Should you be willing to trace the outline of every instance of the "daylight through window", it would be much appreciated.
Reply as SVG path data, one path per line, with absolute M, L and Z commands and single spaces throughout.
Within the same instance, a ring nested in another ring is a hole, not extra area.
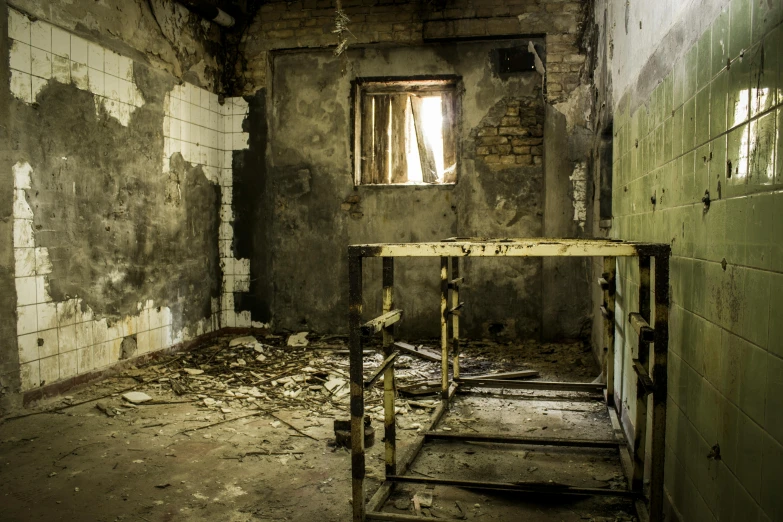
M 356 184 L 395 185 L 447 184 L 456 182 L 457 161 L 456 156 L 455 82 L 451 80 L 427 80 L 423 81 L 379 82 L 360 82 L 357 86 L 357 169 Z

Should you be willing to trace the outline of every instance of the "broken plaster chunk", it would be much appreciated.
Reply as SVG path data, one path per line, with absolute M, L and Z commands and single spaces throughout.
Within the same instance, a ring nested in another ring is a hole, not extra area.
M 127 401 L 133 404 L 139 404 L 151 401 L 153 397 L 151 397 L 145 393 L 141 392 L 126 392 L 122 397 Z
M 310 332 L 300 332 L 292 335 L 288 337 L 287 346 L 298 347 L 307 346 L 308 344 L 307 336 Z
M 199 369 L 188 368 L 184 368 L 183 371 L 190 375 L 200 375 L 204 373 L 204 371 Z

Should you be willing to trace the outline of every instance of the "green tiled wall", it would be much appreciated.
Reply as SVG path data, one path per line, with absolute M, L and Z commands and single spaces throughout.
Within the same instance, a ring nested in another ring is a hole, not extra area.
M 638 109 L 619 108 L 615 118 L 613 186 L 614 238 L 672 243 L 669 387 L 667 427 L 666 488 L 674 508 L 684 521 L 783 520 L 783 24 L 783 2 L 764 0 L 732 0 Z M 626 354 L 634 353 L 637 340 L 627 324 L 627 314 L 638 307 L 637 271 L 633 263 L 619 261 L 618 312 L 626 321 L 618 330 L 616 349 Z M 634 407 L 633 379 L 621 382 L 623 406 L 632 420 Z M 631 376 L 630 356 L 618 356 L 617 371 Z M 720 445 L 720 460 L 707 457 L 714 445 Z M 709 194 L 709 207 L 702 201 Z

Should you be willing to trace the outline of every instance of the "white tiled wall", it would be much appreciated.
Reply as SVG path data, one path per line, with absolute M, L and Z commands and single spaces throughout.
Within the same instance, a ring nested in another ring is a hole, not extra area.
M 32 104 L 48 82 L 53 81 L 65 84 L 70 83 L 80 89 L 94 93 L 96 111 L 104 110 L 123 125 L 127 127 L 132 113 L 145 102 L 134 81 L 132 60 L 43 21 L 32 21 L 23 14 L 13 9 L 9 9 L 10 64 L 11 72 L 10 86 L 13 96 L 26 103 Z
M 167 307 L 156 307 L 152 300 L 139 301 L 136 314 L 110 324 L 106 318 L 97 318 L 80 297 L 54 303 L 49 294 L 49 278 L 52 268 L 47 248 L 36 247 L 32 210 L 25 199 L 34 167 L 21 161 L 14 166 L 14 248 L 17 297 L 17 330 L 21 367 L 22 387 L 24 391 L 114 364 L 119 360 L 122 340 L 135 334 L 139 355 L 164 348 L 226 326 L 251 326 L 250 313 L 235 314 L 233 293 L 247 291 L 249 287 L 249 260 L 233 258 L 232 170 L 232 151 L 247 148 L 248 134 L 242 131 L 242 123 L 249 109 L 243 98 L 231 98 L 219 105 L 217 95 L 189 84 L 177 85 L 166 97 L 164 108 L 162 175 L 168 172 L 172 155 L 178 153 L 189 163 L 201 166 L 206 176 L 221 187 L 219 246 L 223 278 L 221 298 L 212 300 L 212 314 L 195 325 L 195 330 L 172 331 L 172 311 Z M 133 64 L 131 60 L 44 22 L 30 20 L 15 10 L 9 9 L 11 88 L 14 97 L 31 104 L 48 81 L 71 82 L 78 88 L 94 93 L 97 111 L 102 108 L 124 125 L 129 125 L 131 113 L 145 103 L 133 80 Z

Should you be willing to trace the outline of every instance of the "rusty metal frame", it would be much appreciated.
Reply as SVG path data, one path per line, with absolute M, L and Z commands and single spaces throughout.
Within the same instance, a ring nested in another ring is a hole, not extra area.
M 613 495 L 637 499 L 637 513 L 642 519 L 657 522 L 663 521 L 663 482 L 667 377 L 670 246 L 665 244 L 637 243 L 609 240 L 451 238 L 440 242 L 350 245 L 348 249 L 349 282 L 350 396 L 352 456 L 352 488 L 353 522 L 372 520 L 424 520 L 418 517 L 380 512 L 396 483 L 409 482 L 440 484 L 471 488 L 511 490 L 519 492 L 576 495 Z M 459 272 L 459 257 L 546 257 L 604 257 L 604 271 L 598 282 L 605 292 L 601 309 L 604 320 L 602 367 L 607 384 L 540 382 L 513 382 L 490 379 L 473 380 L 460 378 L 459 364 L 461 303 L 459 289 L 464 279 Z M 499 443 L 618 448 L 631 486 L 629 490 L 597 490 L 558 485 L 532 485 L 414 477 L 405 475 L 427 440 L 491 440 Z M 404 314 L 393 307 L 394 257 L 440 257 L 441 401 L 426 426 L 405 456 L 398 458 L 395 433 L 394 325 Z M 538 439 L 500 435 L 442 433 L 433 431 L 448 409 L 455 392 L 473 388 L 508 388 L 589 393 L 603 393 L 614 429 L 616 440 Z M 617 257 L 638 258 L 640 277 L 638 312 L 630 313 L 629 320 L 639 336 L 639 350 L 634 362 L 637 379 L 637 407 L 632 440 L 628 441 L 617 420 L 614 396 L 614 353 L 616 262 Z M 384 375 L 384 406 L 386 478 L 369 502 L 365 500 L 364 393 L 362 334 L 382 332 L 385 362 L 375 370 L 372 381 Z M 373 257 L 383 258 L 383 315 L 362 324 L 362 261 Z M 648 404 L 652 401 L 652 431 L 649 469 L 646 469 Z M 654 309 L 651 309 L 651 262 L 654 258 Z M 450 346 L 452 373 L 449 377 L 449 350 Z M 645 487 L 644 479 L 649 474 L 650 485 Z

